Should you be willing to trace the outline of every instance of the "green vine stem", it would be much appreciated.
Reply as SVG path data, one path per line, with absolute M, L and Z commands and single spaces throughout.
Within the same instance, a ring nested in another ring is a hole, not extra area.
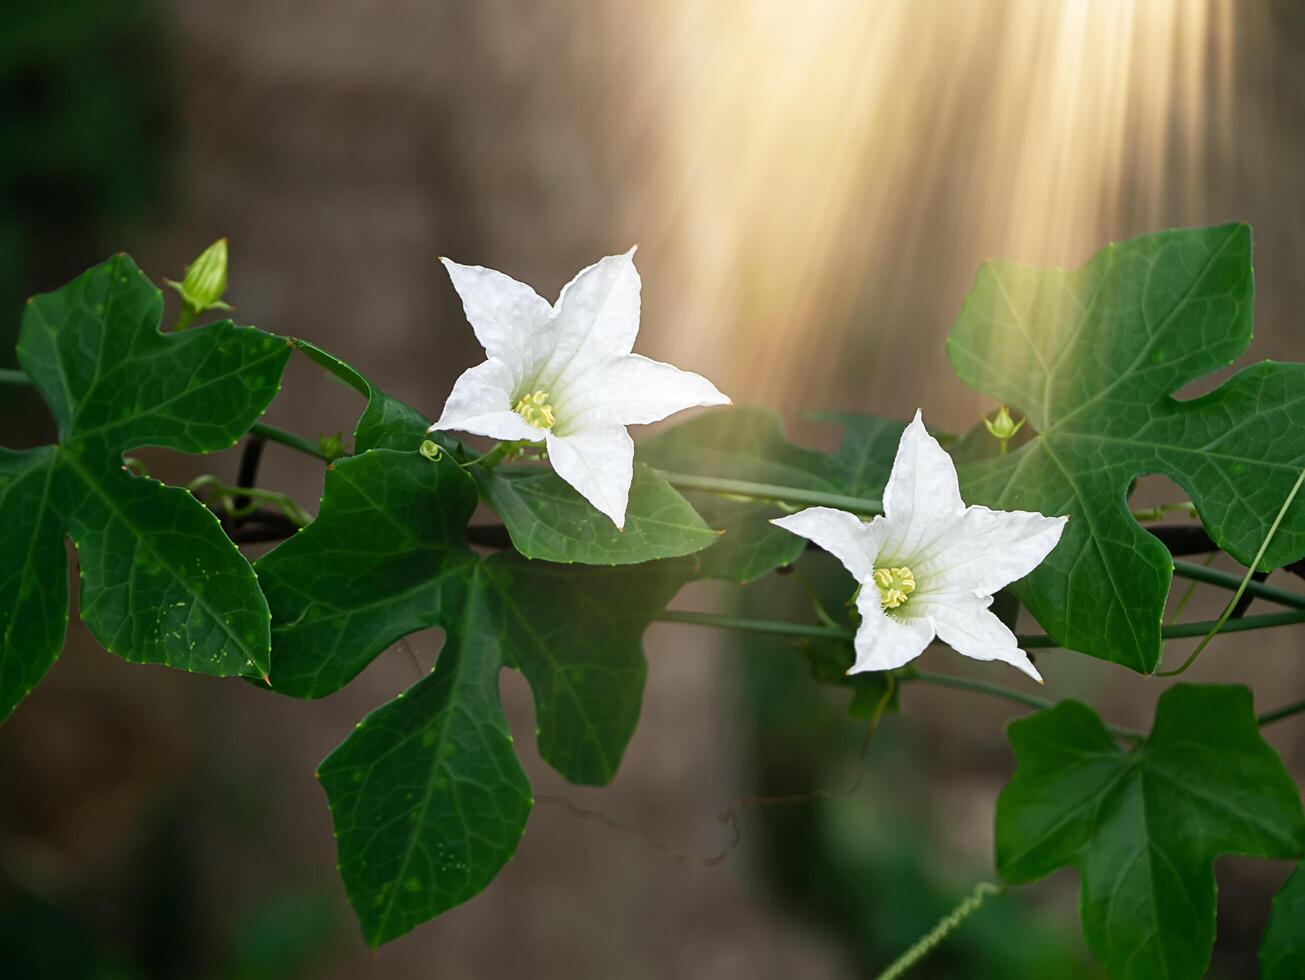
M 708 492 L 747 499 L 770 501 L 783 504 L 810 506 L 828 506 L 859 514 L 874 515 L 882 513 L 882 501 L 802 489 L 792 487 L 720 478 L 707 477 L 656 470 L 659 475 L 677 489 Z
M 533 449 L 544 453 L 542 444 L 527 440 L 499 442 L 486 453 L 465 462 L 458 464 L 464 468 L 468 468 L 474 465 L 479 465 L 486 469 L 493 469 L 502 462 L 510 462 L 525 451 Z
M 922 671 L 916 671 L 897 678 L 901 684 L 914 681 L 988 695 L 1040 710 L 1050 709 L 1056 706 L 1055 701 L 992 683 L 961 676 Z M 1117 737 L 1136 742 L 1146 739 L 1145 733 L 1128 727 L 1103 722 L 1107 730 Z
M 224 513 L 231 517 L 242 517 L 258 509 L 252 501 L 267 503 L 275 507 L 289 520 L 300 527 L 305 527 L 313 518 L 305 511 L 287 494 L 263 489 L 227 485 L 214 475 L 202 475 L 187 485 L 187 489 L 193 494 L 203 490 L 211 492 Z M 246 498 L 252 502 L 244 506 L 237 506 L 236 498 Z
M 1004 893 L 1006 886 L 984 881 L 976 885 L 972 891 L 962 902 L 949 912 L 928 932 L 879 975 L 877 980 L 897 980 L 944 940 L 970 916 L 980 908 L 989 896 L 997 896 Z
M 659 621 L 696 625 L 705 625 L 775 636 L 851 639 L 853 631 L 777 621 L 762 621 L 704 613 L 667 610 L 657 617 Z M 996 697 L 1039 710 L 1054 707 L 1055 702 L 1042 697 L 992 683 L 960 676 L 923 671 L 915 671 L 897 677 L 898 682 L 905 683 L 915 681 L 974 692 Z M 1145 738 L 1144 733 L 1126 727 L 1108 724 L 1107 729 L 1119 737 L 1135 740 Z M 1021 637 L 1022 645 L 1029 640 L 1046 639 L 1037 637 Z
M 1172 624 L 1180 615 L 1194 595 L 1200 583 L 1196 578 L 1190 578 L 1186 589 L 1173 609 L 1166 618 L 1165 622 Z M 1203 563 L 1191 567 L 1207 570 L 1209 566 L 1217 556 L 1219 552 L 1211 552 L 1206 557 Z M 1175 565 L 1175 573 L 1178 573 L 1176 560 Z
M 1181 513 L 1191 517 L 1198 517 L 1194 503 L 1189 501 L 1163 504 L 1153 507 L 1132 510 L 1133 517 L 1139 521 L 1157 521 L 1161 520 L 1170 513 Z
M 656 470 L 660 476 L 677 489 L 702 492 L 796 506 L 829 506 L 864 515 L 882 514 L 882 501 L 779 485 Z M 1243 583 L 1231 574 L 1190 562 L 1175 560 L 1174 573 L 1181 577 L 1229 589 L 1241 588 L 1254 596 L 1294 608 L 1305 609 L 1305 596 L 1249 580 Z M 309 440 L 288 431 L 263 423 L 255 423 L 250 432 L 328 462 L 332 459 Z M 364 382 L 346 366 L 336 361 L 324 358 L 292 337 L 291 344 L 346 384 L 365 394 L 369 393 Z M 1196 516 L 1195 505 L 1188 501 L 1135 510 L 1131 513 L 1138 520 L 1157 520 L 1172 512 L 1180 512 Z M 529 443 L 502 443 L 468 464 L 493 465 Z M 30 379 L 22 370 L 0 369 L 0 383 L 31 385 Z M 1284 513 L 1299 488 L 1299 482 L 1284 508 Z
M 1263 713 L 1258 716 L 1257 721 L 1260 726 L 1268 725 L 1305 712 L 1305 699 Z
M 852 640 L 855 634 L 851 629 L 795 623 L 773 620 L 762 620 L 730 616 L 720 614 L 677 610 L 665 610 L 656 617 L 659 621 L 692 625 L 707 626 L 765 635 L 805 638 L 845 640 Z
M 257 422 L 250 429 L 251 433 L 327 462 L 332 462 L 332 457 L 322 451 L 320 447 L 298 435 L 265 423 Z
M 667 610 L 657 617 L 660 621 L 716 627 L 767 635 L 850 640 L 855 634 L 849 629 L 767 620 L 750 619 L 709 613 L 673 610 Z M 1222 629 L 1223 634 L 1305 623 L 1305 610 L 1292 610 L 1283 612 L 1249 616 L 1226 622 Z M 1176 639 L 1203 635 L 1213 627 L 1216 621 L 1199 621 L 1165 626 L 1161 632 L 1164 639 Z M 1060 646 L 1051 637 L 1040 634 L 1019 634 L 1018 639 L 1024 649 L 1056 649 Z
M 1181 560 L 1174 560 L 1175 574 L 1190 580 L 1213 585 L 1236 592 L 1242 586 L 1243 578 L 1228 572 Z M 1305 609 L 1305 596 L 1246 578 L 1244 592 L 1253 596 L 1296 609 Z
M 1174 574 L 1190 580 L 1236 591 L 1220 620 L 1168 625 L 1161 630 L 1164 640 L 1205 635 L 1201 643 L 1180 669 L 1159 675 L 1170 676 L 1186 671 L 1217 633 L 1239 632 L 1305 622 L 1305 596 L 1251 580 L 1249 571 L 1240 581 L 1232 574 L 1190 562 L 1174 560 Z M 883 511 L 881 501 L 778 485 L 657 471 L 667 482 L 681 490 L 708 492 L 747 499 L 765 500 L 787 505 L 830 506 L 869 516 Z M 779 636 L 851 639 L 852 631 L 836 627 L 744 619 L 713 614 L 668 610 L 659 617 L 662 621 L 721 627 Z M 251 433 L 330 463 L 331 457 L 307 439 L 261 421 L 252 425 Z M 1246 593 L 1291 608 L 1292 612 L 1228 619 L 1238 600 Z M 317 357 L 294 341 L 295 346 L 352 387 L 366 386 L 348 368 Z M 1303 470 L 1250 567 L 1257 565 L 1305 479 Z M 1054 649 L 1057 645 L 1046 635 L 1020 636 L 1021 645 L 1027 649 Z M 1142 520 L 1174 510 L 1187 510 L 1191 504 L 1181 503 L 1134 512 Z M 27 375 L 20 370 L 0 369 L 0 383 L 32 384 Z M 481 459 L 507 452 L 501 445 Z

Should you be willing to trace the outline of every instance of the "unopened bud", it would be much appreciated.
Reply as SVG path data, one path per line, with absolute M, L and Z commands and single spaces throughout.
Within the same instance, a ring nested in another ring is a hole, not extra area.
M 227 286 L 228 268 L 228 253 L 227 240 L 221 237 L 204 250 L 186 269 L 183 281 L 179 283 L 169 280 L 164 280 L 179 293 L 189 313 L 193 316 L 211 309 L 231 309 L 229 305 L 223 302 L 221 298 Z
M 983 422 L 989 433 L 996 439 L 1004 444 L 1014 436 L 1025 423 L 1023 418 L 1015 422 L 1006 406 L 1002 405 L 992 419 L 984 417 Z

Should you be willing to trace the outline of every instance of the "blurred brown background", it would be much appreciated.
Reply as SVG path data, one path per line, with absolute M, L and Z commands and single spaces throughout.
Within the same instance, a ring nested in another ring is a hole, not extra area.
M 645 288 L 640 351 L 709 375 L 737 400 L 784 410 L 795 434 L 830 445 L 835 435 L 800 418 L 804 408 L 906 416 L 923 405 L 933 425 L 961 431 L 992 406 L 954 380 L 941 344 L 980 261 L 995 254 L 1041 263 L 1079 263 L 1102 243 L 1169 226 L 1249 219 L 1257 239 L 1257 358 L 1300 359 L 1305 213 L 1297 176 L 1305 162 L 1305 15 L 1289 0 L 1064 0 L 749 2 L 236 0 L 64 0 L 6 11 L 0 63 L 0 360 L 7 365 L 23 296 L 55 287 L 114 249 L 128 250 L 153 277 L 173 276 L 213 237 L 230 237 L 236 319 L 322 343 L 425 412 L 436 415 L 454 377 L 480 357 L 437 256 L 503 269 L 551 298 L 579 267 L 637 242 Z M 534 756 L 529 691 L 506 674 L 503 694 L 540 800 L 517 858 L 484 895 L 372 956 L 359 939 L 336 876 L 329 818 L 312 769 L 359 717 L 416 679 L 411 658 L 393 650 L 344 692 L 321 703 L 290 702 L 241 685 L 128 665 L 98 649 L 75 621 L 65 655 L 0 733 L 0 977 L 835 977 L 871 975 L 991 871 L 991 805 L 1012 764 L 999 724 L 1012 709 L 951 693 L 916 690 L 874 740 L 858 790 L 832 801 L 742 812 L 743 844 L 716 867 L 701 864 L 731 839 L 714 815 L 737 796 L 847 787 L 856 779 L 859 732 L 789 653 L 662 625 L 649 632 L 650 679 L 642 724 L 612 788 L 569 788 Z M 986 908 L 918 976 L 1095 976 L 1077 934 L 1072 873 Z M 1285 867 L 1223 859 L 1218 976 L 1249 976 L 1268 903 Z M 1203 678 L 1251 680 L 1266 708 L 1305 688 L 1298 632 L 1250 644 L 1227 639 L 1200 662 Z M 1048 655 L 1049 694 L 1084 696 L 1119 722 L 1146 726 L 1161 684 L 1069 654 Z M 317 371 L 295 362 L 269 419 L 307 435 L 349 429 L 360 405 Z M 1 388 L 0 437 L 18 447 L 49 439 L 49 420 L 29 393 Z M 321 473 L 273 446 L 261 481 L 313 504 Z M 170 479 L 235 471 L 232 453 L 209 459 L 150 459 Z M 1305 775 L 1300 721 L 1271 732 L 1296 773 Z M 702 590 L 684 600 L 696 608 L 735 601 L 731 589 Z M 627 829 L 615 831 L 549 797 L 601 812 Z M 434 634 L 411 642 L 425 666 L 439 649 Z M 1177 489 L 1156 481 L 1142 497 L 1174 500 Z M 1216 612 L 1218 597 L 1199 595 L 1192 609 Z

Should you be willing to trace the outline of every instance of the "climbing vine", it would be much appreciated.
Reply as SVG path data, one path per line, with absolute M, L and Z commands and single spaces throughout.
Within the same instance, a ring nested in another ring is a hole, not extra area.
M 0 450 L 0 720 L 17 709 L 62 651 L 70 601 L 65 538 L 75 545 L 79 614 L 100 645 L 117 657 L 262 684 L 283 697 L 319 698 L 337 691 L 412 632 L 439 625 L 447 638 L 431 672 L 361 720 L 318 769 L 338 840 L 340 876 L 369 945 L 382 945 L 486 889 L 517 848 L 535 802 L 498 697 L 500 671 L 520 670 L 534 693 L 541 756 L 571 782 L 597 786 L 611 781 L 638 721 L 646 670 L 641 637 L 654 621 L 787 638 L 811 661 L 814 681 L 850 688 L 852 715 L 873 724 L 910 724 L 888 714 L 924 683 L 1009 699 L 1031 710 L 1007 729 L 1014 762 L 994 818 L 995 875 L 888 971 L 897 977 L 991 897 L 1072 866 L 1080 876 L 1082 928 L 1092 953 L 1117 978 L 1198 978 L 1207 970 L 1215 935 L 1215 858 L 1226 853 L 1297 862 L 1305 853 L 1300 791 L 1260 730 L 1305 711 L 1305 691 L 1259 706 L 1243 685 L 1159 685 L 1149 731 L 1114 726 L 1078 699 L 1054 703 L 1030 692 L 1009 664 L 1034 677 L 1053 675 L 1075 654 L 1117 664 L 1119 685 L 1182 673 L 1196 656 L 1236 658 L 1242 632 L 1305 623 L 1305 492 L 1305 363 L 1251 363 L 1199 398 L 1176 393 L 1242 356 L 1251 343 L 1253 285 L 1249 228 L 1232 225 L 1157 233 L 1105 248 L 1079 269 L 1041 269 L 998 260 L 983 265 L 945 348 L 958 378 L 995 401 L 993 413 L 958 436 L 928 431 L 921 417 L 825 416 L 843 437 L 832 454 L 791 443 L 773 411 L 734 404 L 706 378 L 633 354 L 640 287 L 632 253 L 603 260 L 576 277 L 555 304 L 491 269 L 447 264 L 487 360 L 459 378 L 440 414 L 405 404 L 315 343 L 221 320 L 227 243 L 217 243 L 186 270 L 180 322 L 162 331 L 163 295 L 129 257 L 118 255 L 27 304 L 8 385 L 34 384 L 58 425 L 55 444 Z M 741 584 L 790 568 L 811 547 L 831 552 L 848 570 L 846 607 L 819 604 L 800 622 L 667 607 L 686 583 L 703 577 Z M 261 423 L 291 357 L 308 358 L 362 398 L 353 434 L 306 438 Z M 1298 977 L 1305 958 L 1305 880 L 1297 870 L 1272 905 L 1260 960 L 1265 978 Z M 238 481 L 205 476 L 181 488 L 153 479 L 130 453 L 147 445 L 202 455 L 244 443 Z M 270 441 L 322 470 L 323 492 L 316 509 L 258 486 L 259 458 Z M 1175 581 L 1225 590 L 1225 613 L 1212 622 L 1165 618 Z M 913 659 L 930 642 L 986 662 L 980 676 L 918 670 Z M 1131 489 L 1146 474 L 1165 474 L 1189 499 L 1133 511 Z M 626 429 L 693 407 L 703 411 L 636 445 Z M 1202 638 L 1186 664 L 1165 657 L 1166 639 Z M 1189 559 L 1219 551 L 1245 568 L 1233 575 Z M 1011 632 L 1021 606 L 1041 630 Z M 276 546 L 252 563 L 240 548 L 269 541 Z M 470 523 L 482 504 L 498 521 Z

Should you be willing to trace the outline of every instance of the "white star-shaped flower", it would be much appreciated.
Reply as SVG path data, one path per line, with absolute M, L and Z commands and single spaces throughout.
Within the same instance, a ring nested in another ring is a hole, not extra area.
M 463 302 L 466 315 L 488 359 L 463 373 L 454 386 L 434 430 L 457 430 L 505 441 L 544 442 L 554 471 L 622 529 L 633 472 L 634 446 L 625 426 L 655 422 L 690 407 L 727 404 L 731 401 L 705 378 L 631 352 L 639 328 L 641 284 L 631 249 L 623 255 L 606 257 L 580 272 L 551 305 L 527 286 L 491 269 L 443 261 Z
M 837 558 L 859 582 L 856 606 L 862 620 L 855 636 L 855 662 L 849 672 L 895 670 L 919 656 L 936 636 L 963 655 L 980 660 L 998 660 L 1013 665 L 1041 683 L 1041 677 L 1011 631 L 989 609 L 994 591 L 1030 573 L 1056 547 L 1068 518 L 1021 511 L 997 511 L 963 504 L 953 460 L 927 432 L 919 412 L 903 433 L 882 501 L 884 514 L 866 523 L 852 513 L 816 506 L 772 522 L 810 540 Z

